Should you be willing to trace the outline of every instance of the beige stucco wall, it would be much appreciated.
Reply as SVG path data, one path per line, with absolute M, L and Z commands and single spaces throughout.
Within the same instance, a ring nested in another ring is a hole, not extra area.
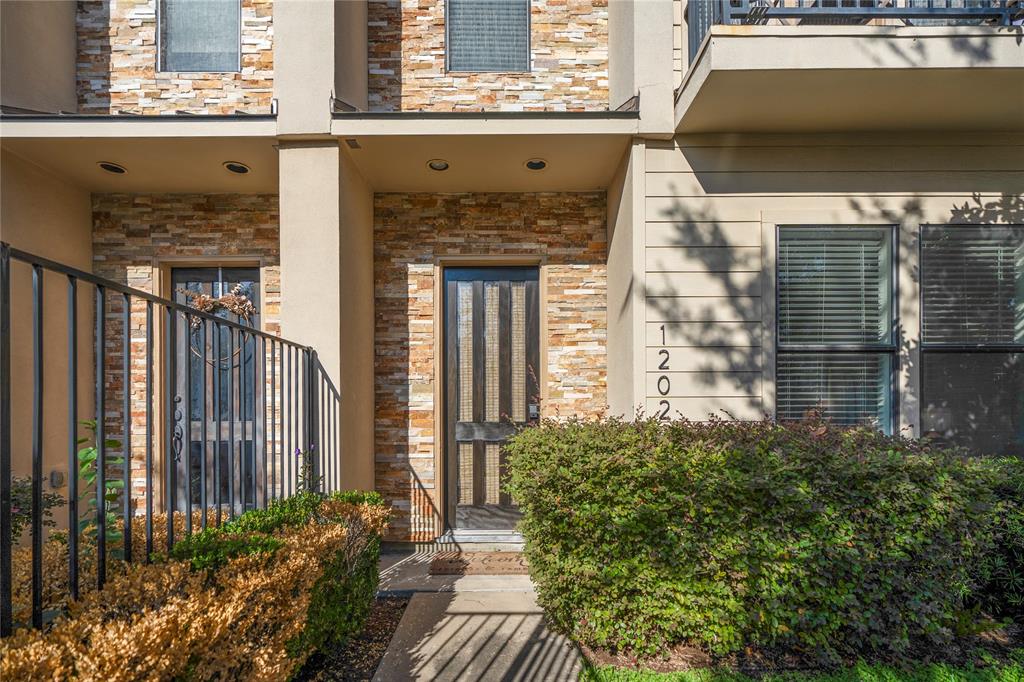
M 930 223 L 1024 223 L 1024 138 L 1018 135 L 882 135 L 866 136 L 681 136 L 670 142 L 648 142 L 645 158 L 644 253 L 646 409 L 653 413 L 662 399 L 669 400 L 671 414 L 703 419 L 710 412 L 723 410 L 738 418 L 756 418 L 773 409 L 774 399 L 774 232 L 777 224 L 849 224 L 896 225 L 899 229 L 901 344 L 901 424 L 915 433 L 918 426 L 918 383 L 917 236 L 920 225 Z M 663 398 L 656 390 L 662 348 L 670 352 L 671 393 Z M 667 325 L 666 343 L 661 343 L 661 324 Z
M 75 79 L 76 63 L 75 30 L 76 3 L 72 0 L 6 0 L 0 3 L 0 105 L 45 113 L 74 112 L 77 106 Z
M 335 32 L 334 36 L 335 68 L 335 97 L 354 108 L 366 110 L 367 106 L 367 90 L 368 76 L 367 57 L 368 13 L 367 0 L 335 0 Z
M 85 270 L 90 270 L 92 258 L 90 197 L 88 193 L 5 151 L 0 156 L 0 239 L 16 248 Z M 67 279 L 64 275 L 44 274 L 43 397 L 43 459 L 44 490 L 49 490 L 49 473 L 54 470 L 67 473 L 68 451 L 68 422 Z M 12 465 L 15 476 L 27 476 L 31 470 L 32 386 L 32 297 L 30 267 L 17 262 L 12 272 L 11 310 L 12 338 Z M 89 286 L 80 284 L 78 313 L 79 417 L 84 419 L 93 417 L 92 384 L 92 297 L 95 291 Z M 65 509 L 56 511 L 55 517 L 61 525 L 67 523 Z M 56 491 L 66 495 L 66 486 Z

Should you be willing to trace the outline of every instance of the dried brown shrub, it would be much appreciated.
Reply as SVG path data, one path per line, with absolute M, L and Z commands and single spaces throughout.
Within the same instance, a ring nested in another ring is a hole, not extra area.
M 238 557 L 216 572 L 192 571 L 188 562 L 118 565 L 119 574 L 112 576 L 104 590 L 87 592 L 48 632 L 23 629 L 0 644 L 0 678 L 65 680 L 210 679 L 287 680 L 310 653 L 289 647 L 306 626 L 311 589 L 322 574 L 325 562 L 336 556 L 358 556 L 383 531 L 389 512 L 381 506 L 323 502 L 322 516 L 334 521 L 287 529 L 275 535 L 284 545 L 274 556 L 256 555 Z
M 68 544 L 64 533 L 56 533 L 43 546 L 43 583 L 42 598 L 43 610 L 61 612 L 67 608 L 70 596 Z M 28 623 L 31 615 L 31 587 L 32 583 L 31 546 L 17 548 L 12 554 L 13 616 L 15 622 Z M 97 553 L 95 541 L 90 535 L 82 534 L 79 538 L 79 596 L 83 597 L 97 588 Z M 132 522 L 132 561 L 138 563 L 144 562 L 146 550 L 144 517 L 133 517 Z M 153 514 L 152 546 L 155 555 L 167 554 L 167 530 L 166 513 Z M 108 543 L 107 580 L 124 574 L 127 566 L 121 559 L 122 543 Z M 175 539 L 185 535 L 185 514 L 177 511 L 174 515 Z M 196 509 L 192 514 L 193 529 L 200 529 L 201 511 Z M 208 526 L 216 525 L 216 513 L 212 508 L 208 513 Z M 225 513 L 222 520 L 228 519 Z

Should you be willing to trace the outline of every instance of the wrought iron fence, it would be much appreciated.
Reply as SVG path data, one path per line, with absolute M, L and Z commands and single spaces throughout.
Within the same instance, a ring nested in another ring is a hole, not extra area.
M 103 587 L 113 546 L 123 560 L 132 561 L 133 545 L 144 542 L 146 562 L 154 552 L 169 552 L 182 533 L 175 528 L 176 516 L 185 535 L 258 507 L 308 488 L 328 493 L 340 489 L 339 394 L 313 349 L 255 328 L 236 316 L 202 310 L 0 244 L 0 636 L 8 636 L 16 625 L 42 626 L 46 501 L 55 494 L 44 490 L 44 463 L 54 461 L 54 436 L 59 437 L 62 465 L 49 473 L 50 490 L 60 490 L 66 510 L 57 513 L 66 524 L 68 598 L 79 597 L 83 556 L 95 570 L 96 590 Z M 31 555 L 31 622 L 15 622 L 12 611 L 12 555 Z M 16 468 L 29 471 L 28 510 L 12 506 Z M 31 381 L 15 381 L 12 374 L 12 350 L 31 367 Z M 166 512 L 166 545 L 154 547 L 154 516 Z M 12 533 L 17 513 L 27 527 L 27 545 Z M 54 400 L 65 403 L 63 419 L 52 420 Z M 12 326 L 12 311 L 32 324 Z M 14 445 L 32 452 L 14 460 Z M 142 526 L 141 537 L 133 537 L 132 519 Z M 79 404 L 83 398 L 94 403 L 86 415 Z M 62 357 L 53 357 L 54 341 L 60 342 Z M 80 531 L 87 526 L 90 534 L 86 544 Z M 64 310 L 47 317 L 55 303 Z
M 689 62 L 693 61 L 705 36 L 714 24 L 765 24 L 789 21 L 800 24 L 863 24 L 888 20 L 897 24 L 927 26 L 961 23 L 989 24 L 1008 26 L 1021 17 L 1024 7 L 1020 0 L 688 0 L 686 13 L 689 53 Z

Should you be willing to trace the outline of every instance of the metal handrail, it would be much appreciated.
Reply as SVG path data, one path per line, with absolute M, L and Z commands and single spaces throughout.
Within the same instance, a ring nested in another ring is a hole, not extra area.
M 210 509 L 218 525 L 224 512 L 231 517 L 314 485 L 323 492 L 341 489 L 340 395 L 313 348 L 59 262 L 0 243 L 0 637 L 13 632 L 12 554 L 14 549 L 12 505 L 12 391 L 30 392 L 32 413 L 31 478 L 31 626 L 43 627 L 43 527 L 44 383 L 50 380 L 44 369 L 44 320 L 44 284 L 46 272 L 66 278 L 67 386 L 67 445 L 68 599 L 79 597 L 79 460 L 78 360 L 80 284 L 94 288 L 94 373 L 96 465 L 95 499 L 96 589 L 103 589 L 106 578 L 108 512 L 116 513 L 123 528 L 122 558 L 132 561 L 132 517 L 145 516 L 145 561 L 152 555 L 154 502 L 159 493 L 167 516 L 167 552 L 175 545 L 174 513 L 184 511 L 185 535 L 192 533 L 192 513 L 200 513 L 199 527 L 206 528 Z M 30 277 L 32 382 L 15 386 L 12 380 L 12 265 L 15 261 L 27 265 Z M 118 507 L 111 507 L 106 500 L 110 455 L 122 457 Z M 132 303 L 145 302 L 145 357 L 132 345 L 138 334 Z M 144 384 L 145 426 L 133 427 L 133 386 Z M 106 422 L 119 420 L 123 439 L 119 448 L 107 444 Z M 143 459 L 145 476 L 140 497 L 133 494 L 133 461 Z M 110 328 L 119 329 L 121 363 L 108 363 L 108 353 L 116 347 L 116 337 L 107 335 Z M 106 390 L 112 378 L 121 382 L 120 404 L 114 408 Z M 154 423 L 154 402 L 164 404 L 162 424 Z M 107 309 L 108 298 L 122 303 L 120 312 Z M 163 464 L 163 480 L 156 484 L 152 476 Z M 305 456 L 301 462 L 289 453 L 293 446 Z M 155 392 L 155 376 L 163 383 L 159 395 Z M 144 438 L 144 453 L 137 452 L 140 438 Z M 193 408 L 199 408 L 198 425 L 193 418 Z M 193 370 L 198 370 L 199 385 L 194 385 Z M 154 347 L 166 349 L 156 356 Z
M 774 20 L 788 19 L 843 20 L 866 21 L 876 19 L 890 19 L 910 21 L 931 20 L 975 20 L 1009 27 L 1024 14 L 1024 3 L 1019 0 L 688 0 L 686 11 L 689 62 L 693 62 L 701 43 L 712 27 L 719 24 L 764 24 Z
M 727 20 L 737 20 L 746 23 L 752 20 L 760 22 L 772 19 L 795 18 L 884 19 L 969 19 L 992 20 L 1002 25 L 1010 25 L 1013 17 L 1020 9 L 1017 0 L 967 0 L 961 5 L 945 0 L 906 0 L 904 5 L 895 0 L 836 0 L 830 3 L 814 0 L 725 0 L 724 15 Z
M 103 288 L 166 307 L 190 316 L 211 321 L 264 338 L 284 341 L 290 345 L 312 350 L 310 346 L 289 341 L 270 333 L 202 311 L 193 307 L 138 289 L 117 282 L 22 250 L 11 247 L 3 242 L 1 246 L 7 248 L 12 259 L 65 275 Z

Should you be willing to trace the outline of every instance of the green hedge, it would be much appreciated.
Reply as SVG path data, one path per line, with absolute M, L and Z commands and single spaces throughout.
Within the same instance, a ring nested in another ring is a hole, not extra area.
M 749 646 L 787 646 L 829 657 L 864 652 L 904 653 L 916 639 L 942 643 L 975 623 L 979 608 L 1005 607 L 1021 587 L 994 568 L 996 554 L 1020 539 L 1021 498 L 1004 486 L 1009 473 L 1021 480 L 1020 460 L 973 460 L 865 429 L 841 429 L 819 421 L 783 426 L 770 423 L 611 421 L 548 423 L 521 431 L 509 441 L 510 491 L 525 513 L 520 525 L 540 602 L 558 630 L 587 645 L 650 655 L 673 643 L 693 642 L 721 655 Z

